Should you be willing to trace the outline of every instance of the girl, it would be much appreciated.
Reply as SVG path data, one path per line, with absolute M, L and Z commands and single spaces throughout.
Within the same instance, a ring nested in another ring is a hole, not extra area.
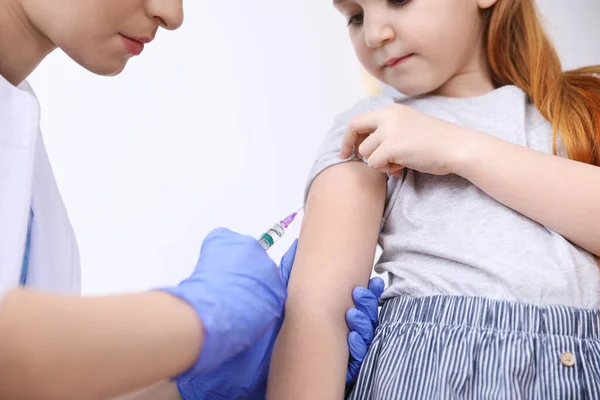
M 350 36 L 358 58 L 370 73 L 409 97 L 367 99 L 338 117 L 322 148 L 310 177 L 310 193 L 317 194 L 306 211 L 294 272 L 290 282 L 286 319 L 276 345 L 267 396 L 273 399 L 342 399 L 345 351 L 343 319 L 328 319 L 351 300 L 342 292 L 368 278 L 378 240 L 384 250 L 375 270 L 389 272 L 390 284 L 382 296 L 384 303 L 379 327 L 350 399 L 547 398 L 599 398 L 600 394 L 600 274 L 595 258 L 600 252 L 600 66 L 563 73 L 557 54 L 543 31 L 532 0 L 334 0 L 335 5 L 347 19 Z M 318 314 L 311 311 L 311 304 L 326 301 L 329 307 Z M 327 284 L 328 292 L 317 290 Z

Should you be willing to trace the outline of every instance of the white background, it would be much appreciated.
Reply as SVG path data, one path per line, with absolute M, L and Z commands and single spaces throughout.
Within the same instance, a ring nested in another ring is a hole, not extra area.
M 103 78 L 87 73 L 61 53 L 53 53 L 29 79 L 43 105 L 42 126 L 51 161 L 78 238 L 83 266 L 83 291 L 88 294 L 115 293 L 176 283 L 187 276 L 195 265 L 203 237 L 214 227 L 223 226 L 257 236 L 274 222 L 301 205 L 306 178 L 316 152 L 335 115 L 366 94 L 360 70 L 347 38 L 344 21 L 335 11 L 330 0 L 290 1 L 262 0 L 195 0 L 185 2 L 187 20 L 178 32 L 160 32 L 156 40 L 116 78 Z M 541 6 L 566 68 L 600 63 L 600 41 L 599 36 L 600 4 L 599 0 L 541 0 Z M 270 253 L 278 260 L 298 232 L 299 221 Z

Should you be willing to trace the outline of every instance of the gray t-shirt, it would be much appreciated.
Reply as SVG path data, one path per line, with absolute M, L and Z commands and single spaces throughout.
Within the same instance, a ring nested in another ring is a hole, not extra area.
M 465 179 L 456 175 L 436 176 L 405 169 L 405 176 L 388 179 L 386 204 L 379 241 L 382 247 L 382 254 L 374 269 L 380 273 L 389 272 L 390 285 L 384 293 L 383 299 L 401 295 L 423 296 L 443 294 L 476 296 L 541 305 L 560 304 L 582 308 L 600 308 L 600 270 L 591 254 L 571 243 L 555 232 L 496 201 Z M 422 112 L 459 125 L 479 130 L 507 141 L 546 153 L 552 154 L 552 125 L 541 116 L 522 90 L 514 86 L 506 86 L 475 98 L 449 98 L 433 96 L 415 98 L 373 97 L 361 101 L 353 108 L 337 117 L 333 128 L 326 137 L 309 178 L 309 186 L 317 175 L 328 167 L 347 161 L 339 158 L 339 149 L 346 125 L 352 117 L 396 102 L 409 106 Z M 559 141 L 558 154 L 566 156 Z M 524 170 L 524 175 L 537 172 Z

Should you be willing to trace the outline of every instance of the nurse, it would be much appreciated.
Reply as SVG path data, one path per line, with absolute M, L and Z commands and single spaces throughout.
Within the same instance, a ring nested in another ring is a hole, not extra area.
M 80 269 L 76 242 L 48 160 L 39 129 L 40 107 L 25 79 L 49 53 L 59 47 L 79 64 L 93 73 L 114 76 L 122 71 L 131 57 L 140 54 L 144 46 L 153 39 L 159 29 L 176 30 L 183 22 L 182 0 L 0 0 L 0 398 L 104 399 L 171 378 L 178 384 L 145 392 L 142 398 L 205 398 L 209 394 L 226 398 L 264 398 L 266 379 L 273 344 L 282 322 L 287 285 L 294 259 L 296 243 L 286 252 L 279 269 L 253 238 L 222 229 L 215 230 L 205 239 L 193 274 L 177 286 L 143 293 L 119 296 L 86 298 L 77 296 L 80 289 Z M 382 289 L 382 280 L 372 280 L 368 288 L 357 288 L 352 295 L 356 308 L 347 313 L 346 320 L 350 328 L 348 383 L 355 377 L 372 336 L 377 317 L 377 299 Z

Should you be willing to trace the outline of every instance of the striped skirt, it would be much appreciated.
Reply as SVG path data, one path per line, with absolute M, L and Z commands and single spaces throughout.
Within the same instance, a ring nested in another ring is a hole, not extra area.
M 349 400 L 426 399 L 600 399 L 600 310 L 582 310 L 561 306 L 537 306 L 478 298 L 446 296 L 415 298 L 402 296 L 389 300 L 384 304 L 380 317 L 380 323 L 355 385 L 348 395 Z

